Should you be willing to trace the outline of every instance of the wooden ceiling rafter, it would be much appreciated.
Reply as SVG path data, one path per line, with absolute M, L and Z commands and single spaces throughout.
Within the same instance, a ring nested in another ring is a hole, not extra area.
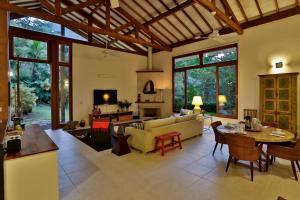
M 257 8 L 259 12 L 260 17 L 263 17 L 263 14 L 260 6 L 258 0 L 255 0 L 255 3 Z
M 274 0 L 274 3 L 276 8 L 276 12 L 279 12 L 279 7 L 278 0 Z M 296 6 L 297 6 L 297 5 L 296 4 Z
M 0 4 L 0 8 L 6 10 L 28 16 L 36 17 L 44 20 L 53 22 L 58 23 L 64 26 L 84 30 L 88 32 L 92 32 L 110 36 L 119 39 L 123 41 L 134 43 L 138 43 L 147 46 L 151 46 L 151 47 L 169 51 L 172 49 L 169 47 L 163 46 L 159 44 L 146 41 L 141 39 L 137 39 L 133 37 L 119 34 L 112 31 L 107 30 L 99 28 L 95 28 L 95 27 L 80 23 L 71 21 L 68 20 L 58 16 L 45 13 L 38 11 L 28 9 L 4 2 Z
M 168 16 L 173 14 L 181 10 L 182 10 L 187 7 L 190 6 L 195 3 L 193 0 L 189 0 L 185 1 L 185 2 L 178 5 L 170 9 L 165 12 L 163 12 L 163 13 L 159 11 L 160 14 L 152 19 L 148 21 L 145 23 L 143 24 L 147 26 L 154 23 L 159 21 L 159 20 L 163 19 Z M 148 3 L 150 2 L 148 1 L 147 1 Z
M 138 46 L 133 43 L 124 42 L 126 45 L 138 52 L 144 54 L 146 54 L 146 52 Z M 103 17 L 102 15 L 102 19 L 105 19 L 106 14 L 106 10 L 103 10 L 101 7 L 103 3 L 97 6 L 99 10 L 94 10 L 97 8 L 95 7 L 96 8 L 92 11 L 96 11 L 93 13 L 95 13 L 100 17 L 101 17 L 100 13 L 98 11 L 102 11 L 101 13 L 105 13 Z M 121 19 L 122 18 L 123 21 L 129 21 L 125 18 L 122 17 L 124 16 L 119 15 L 120 14 L 116 12 L 112 9 L 110 9 L 111 12 L 118 15 Z M 115 19 L 112 15 L 109 17 L 119 24 L 121 24 L 120 20 Z M 115 40 L 113 40 L 107 43 L 110 45 L 115 43 L 119 41 L 117 40 L 113 39 Z M 116 26 L 113 28 L 117 28 L 118 26 L 119 25 L 114 24 L 113 20 L 112 22 L 111 20 L 111 25 Z M 124 31 L 120 31 L 124 34 L 126 33 Z M 91 12 L 90 16 L 92 14 Z
M 246 22 L 248 22 L 249 21 L 244 9 L 240 1 L 241 0 L 236 0 L 237 6 L 238 4 L 239 9 L 241 12 Z
M 198 31 L 199 32 L 202 34 L 204 34 L 203 30 L 201 28 L 191 17 L 185 10 L 183 7 L 181 10 L 184 14 L 189 20 L 196 28 Z M 177 0 L 172 0 L 176 6 L 180 6 L 180 5 Z
M 128 4 L 124 1 L 121 1 L 129 10 L 139 17 L 144 21 L 146 21 L 146 19 L 138 12 L 134 9 Z M 134 33 L 135 31 L 134 29 L 130 31 L 125 34 L 126 35 L 130 35 Z M 152 26 L 149 26 L 155 30 L 156 32 L 160 32 L 159 31 L 156 27 Z M 164 38 L 167 40 L 169 39 Z M 163 34 L 162 36 L 164 36 Z
M 192 5 L 192 7 L 194 10 L 198 15 L 205 23 L 207 25 L 211 32 L 213 31 L 213 28 L 207 20 L 198 9 L 195 5 Z
M 50 12 L 55 13 L 56 12 L 55 7 L 51 4 L 50 4 L 48 0 L 39 0 L 41 3 L 41 5 L 48 9 Z
M 215 12 L 215 15 L 225 23 L 232 29 L 239 34 L 242 34 L 243 32 L 243 30 L 240 25 L 237 24 L 228 17 L 230 16 L 227 16 L 218 8 L 211 2 L 208 0 L 193 0 L 195 1 L 203 6 L 212 12 Z
M 223 5 L 224 9 L 227 10 L 228 13 L 237 24 L 239 24 L 239 22 L 235 14 L 232 9 L 227 0 L 220 0 L 220 1 Z
M 154 16 L 146 9 L 142 6 L 135 0 L 133 0 L 133 3 L 136 5 L 152 19 L 153 19 Z M 169 40 L 167 36 L 158 29 L 154 30 L 157 32 L 162 36 L 170 43 L 171 43 L 173 42 Z M 143 25 L 145 26 L 144 23 Z M 152 25 L 151 27 L 153 27 Z M 163 26 L 162 28 L 164 28 Z M 133 31 L 135 31 L 134 29 Z
M 163 46 L 165 49 L 170 51 L 171 49 L 166 43 L 157 36 L 150 31 L 151 30 L 147 28 L 149 27 L 144 26 L 137 20 L 133 17 L 126 11 L 123 8 L 119 7 L 114 10 L 116 10 L 128 19 L 133 23 L 134 23 L 136 27 L 137 27 L 144 32 L 150 36 L 152 40 Z
M 172 13 L 172 16 L 186 29 L 193 37 L 195 36 L 191 30 L 187 27 L 185 23 L 183 23 L 181 19 L 175 14 L 177 13 Z M 165 4 L 165 2 L 163 0 L 159 0 L 159 1 L 167 11 L 171 9 Z M 187 37 L 180 29 L 175 26 L 177 31 L 186 39 L 188 39 L 188 35 Z
M 61 14 L 64 15 L 68 13 L 77 11 L 82 10 L 82 9 L 87 7 L 91 5 L 93 5 L 97 3 L 102 3 L 100 2 L 105 0 L 86 0 L 88 1 L 77 3 L 79 4 L 75 4 L 71 6 L 69 6 L 66 8 L 62 9 L 62 10 Z
M 282 19 L 296 15 L 300 15 L 300 7 L 298 6 L 296 6 L 296 7 L 281 11 L 280 11 L 277 13 L 272 14 L 265 16 L 261 18 L 256 19 L 246 22 L 240 24 L 240 26 L 244 29 L 245 29 L 268 23 L 278 20 Z M 192 38 L 190 39 L 176 43 L 170 45 L 171 48 L 175 48 L 180 46 L 185 45 L 203 40 L 204 39 L 194 39 Z M 220 34 L 222 35 L 231 33 L 235 32 L 230 28 L 228 27 L 221 30 L 220 29 Z
M 165 25 L 160 22 L 160 20 L 158 20 L 155 22 L 165 30 L 163 31 L 165 31 L 174 38 L 177 42 L 180 41 L 178 37 L 167 28 L 166 27 Z M 162 12 L 153 5 L 153 3 L 152 3 L 148 0 L 146 0 L 147 4 L 151 6 L 153 10 L 154 9 L 155 10 L 158 15 L 158 16 L 163 14 L 162 13 Z M 171 44 L 172 42 L 167 36 L 166 38 Z M 172 26 L 168 21 L 167 19 L 164 19 L 168 24 Z M 143 24 L 147 26 L 147 25 L 146 23 Z M 149 23 L 148 27 L 150 25 Z
M 214 15 L 214 17 L 218 24 L 221 28 L 222 30 L 224 27 L 224 26 L 219 19 L 217 15 Z M 217 7 L 216 2 L 217 1 L 213 0 L 210 2 L 215 6 Z M 226 16 L 226 11 L 225 14 Z M 229 19 L 229 16 L 228 17 Z

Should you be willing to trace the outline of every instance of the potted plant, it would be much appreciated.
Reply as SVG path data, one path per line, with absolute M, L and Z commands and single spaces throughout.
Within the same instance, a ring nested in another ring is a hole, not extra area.
M 126 109 L 127 112 L 129 108 L 132 104 L 132 103 L 127 100 L 125 100 L 124 105 Z
M 121 109 L 122 112 L 125 106 L 125 103 L 121 101 L 118 101 L 118 105 Z

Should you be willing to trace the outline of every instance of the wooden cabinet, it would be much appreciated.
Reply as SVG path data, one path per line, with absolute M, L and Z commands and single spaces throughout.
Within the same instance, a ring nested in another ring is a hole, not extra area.
M 297 132 L 297 77 L 298 73 L 287 73 L 285 74 L 277 74 L 263 75 L 259 75 L 260 79 L 260 118 L 263 123 L 272 124 L 277 124 L 279 128 L 288 130 L 292 132 Z
M 96 121 L 98 120 L 102 121 L 101 120 L 114 122 L 129 121 L 133 119 L 133 112 L 131 111 L 127 111 L 123 112 L 114 112 L 98 114 L 90 114 L 89 117 L 89 123 L 91 127 L 93 121 L 96 120 Z

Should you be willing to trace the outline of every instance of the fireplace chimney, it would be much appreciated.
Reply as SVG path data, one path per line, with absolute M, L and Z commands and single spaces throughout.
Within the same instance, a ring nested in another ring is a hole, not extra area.
M 148 47 L 148 61 L 147 65 L 148 63 L 147 70 L 149 71 L 153 71 L 153 62 L 152 58 L 153 60 L 152 51 L 152 47 Z

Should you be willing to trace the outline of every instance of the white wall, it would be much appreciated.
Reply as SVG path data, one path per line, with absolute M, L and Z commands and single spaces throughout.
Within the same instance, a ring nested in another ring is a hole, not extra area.
M 286 72 L 300 72 L 300 14 L 292 17 L 259 26 L 244 30 L 243 36 L 235 36 L 233 35 L 227 38 L 228 44 L 233 43 L 238 43 L 239 52 L 238 63 L 238 74 L 239 86 L 238 84 L 239 100 L 238 104 L 239 110 L 239 117 L 241 120 L 242 114 L 242 109 L 247 108 L 259 109 L 259 79 L 257 75 L 264 74 Z M 163 79 L 167 90 L 172 90 L 172 57 L 188 53 L 220 46 L 213 41 L 206 40 L 176 48 L 171 52 L 162 52 L 154 54 L 154 65 L 161 68 L 165 71 Z M 298 130 L 300 130 L 300 91 L 300 76 L 298 76 L 298 107 L 297 111 L 298 115 Z M 282 60 L 284 63 L 284 68 L 280 71 L 275 71 L 271 64 L 276 60 Z M 166 96 L 168 112 L 172 113 L 172 93 L 170 92 Z
M 105 57 L 102 52 L 103 48 L 94 47 L 78 44 L 73 44 L 73 114 L 74 120 L 79 120 L 84 119 L 88 121 L 88 114 L 92 113 L 93 103 L 93 89 L 118 89 L 118 100 L 124 100 L 126 99 L 132 102 L 136 101 L 137 95 L 137 75 L 136 70 L 140 70 L 145 69 L 147 61 L 146 57 L 122 52 L 117 52 L 118 56 L 109 56 Z M 118 106 L 101 106 L 102 112 L 116 111 Z M 133 105 L 130 109 L 136 111 L 136 105 Z

